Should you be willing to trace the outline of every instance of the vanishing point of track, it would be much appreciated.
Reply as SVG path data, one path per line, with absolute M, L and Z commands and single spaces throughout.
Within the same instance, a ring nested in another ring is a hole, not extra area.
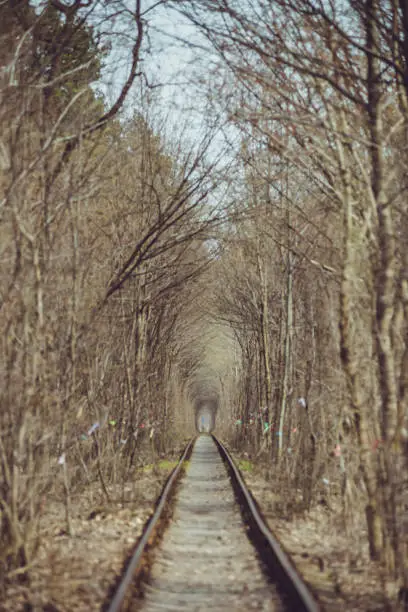
M 226 449 L 214 436 L 202 435 L 189 444 L 163 490 L 155 511 L 135 549 L 113 596 L 104 608 L 107 612 L 132 611 L 152 612 L 167 611 L 240 611 L 258 610 L 268 612 L 317 612 L 319 608 L 311 593 L 262 519 L 255 503 Z M 157 546 L 151 545 L 162 531 L 162 536 Z M 189 460 L 187 470 L 182 474 L 188 456 Z M 167 520 L 171 506 L 171 521 Z

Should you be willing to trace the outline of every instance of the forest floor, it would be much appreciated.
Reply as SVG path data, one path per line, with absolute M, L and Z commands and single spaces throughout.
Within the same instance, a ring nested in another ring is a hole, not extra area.
M 100 610 L 151 514 L 164 482 L 176 462 L 163 460 L 139 469 L 132 480 L 123 487 L 110 487 L 111 502 L 107 503 L 100 495 L 98 483 L 72 498 L 72 535 L 68 536 L 64 528 L 64 506 L 61 500 L 49 499 L 45 505 L 41 528 L 41 546 L 30 575 L 31 581 L 29 585 L 9 587 L 6 598 L 0 604 L 0 612 L 87 612 Z M 291 512 L 290 521 L 279 494 L 258 467 L 235 456 L 247 483 L 259 505 L 270 527 L 294 562 L 297 568 L 327 611 L 379 612 L 386 610 L 384 592 L 392 594 L 393 585 L 385 583 L 378 568 L 369 563 L 364 524 L 354 523 L 352 530 L 346 529 L 334 499 L 330 505 L 320 504 L 306 513 Z
M 0 612 L 87 612 L 100 610 L 111 589 L 142 532 L 145 524 L 153 511 L 155 503 L 166 479 L 178 461 L 163 460 L 139 469 L 132 480 L 123 486 L 109 487 L 110 503 L 102 497 L 98 483 L 72 498 L 71 537 L 66 534 L 64 517 L 65 511 L 62 501 L 55 499 L 47 500 L 41 523 L 41 545 L 30 574 L 30 585 L 9 586 L 4 602 L 0 601 Z
M 248 486 L 270 528 L 292 560 L 295 566 L 327 612 L 345 612 L 381 612 L 398 609 L 395 604 L 397 588 L 396 584 L 385 580 L 379 567 L 369 561 L 366 528 L 362 517 L 354 516 L 346 526 L 341 510 L 339 500 L 332 496 L 329 503 L 324 500 L 307 512 L 297 511 L 292 507 L 289 516 L 286 507 L 288 492 L 279 494 L 259 467 L 235 455 L 235 459 Z

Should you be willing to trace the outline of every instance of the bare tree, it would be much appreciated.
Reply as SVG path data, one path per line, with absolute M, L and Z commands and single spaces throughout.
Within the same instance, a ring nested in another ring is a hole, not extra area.
M 397 228 L 406 217 L 404 202 L 406 183 L 404 179 L 396 180 L 400 167 L 406 167 L 406 9 L 394 2 L 321 3 L 280 0 L 266 3 L 249 2 L 239 6 L 212 1 L 195 2 L 181 9 L 205 34 L 222 61 L 235 76 L 235 87 L 242 85 L 241 92 L 229 92 L 228 111 L 235 124 L 250 138 L 262 143 L 275 159 L 285 160 L 313 186 L 316 201 L 324 200 L 333 211 L 338 210 L 343 218 L 342 252 L 335 266 L 342 273 L 339 299 L 340 353 L 347 386 L 367 496 L 366 515 L 372 559 L 381 558 L 391 574 L 396 572 L 406 587 L 406 547 L 402 525 L 401 470 L 395 468 L 404 462 L 402 422 L 406 419 L 406 406 L 403 392 L 407 322 L 400 290 L 404 266 L 401 254 L 404 248 Z M 381 450 L 373 452 L 373 442 L 381 439 Z
M 133 466 L 136 452 L 151 435 L 158 450 L 172 437 L 166 426 L 174 415 L 174 398 L 181 393 L 181 383 L 167 388 L 168 379 L 178 380 L 177 368 L 170 357 L 177 347 L 176 331 L 184 289 L 190 287 L 207 264 L 210 255 L 205 243 L 220 214 L 208 205 L 208 196 L 217 183 L 214 161 L 207 164 L 206 153 L 211 135 L 207 134 L 194 151 L 180 143 L 174 149 L 139 116 L 122 124 L 115 120 L 133 84 L 144 79 L 140 64 L 144 31 L 152 8 L 137 1 L 133 8 L 123 2 L 47 2 L 35 7 L 27 1 L 2 5 L 0 50 L 2 57 L 0 120 L 0 212 L 1 218 L 0 243 L 1 401 L 0 472 L 0 583 L 3 588 L 16 577 L 27 580 L 39 543 L 39 523 L 46 500 L 53 496 L 65 502 L 65 531 L 71 532 L 72 491 L 98 479 L 103 497 L 110 499 L 115 491 L 110 484 L 125 481 L 128 468 Z M 95 82 L 101 75 L 101 62 L 109 56 L 108 42 L 125 35 L 131 47 L 123 46 L 131 60 L 111 104 L 95 93 Z

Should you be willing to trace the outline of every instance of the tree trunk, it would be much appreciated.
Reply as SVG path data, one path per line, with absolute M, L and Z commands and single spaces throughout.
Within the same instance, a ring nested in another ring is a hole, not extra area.
M 291 354 L 292 346 L 293 324 L 293 272 L 292 253 L 288 250 L 287 257 L 287 281 L 285 307 L 285 336 L 284 359 L 284 372 L 282 386 L 282 392 L 280 410 L 278 437 L 278 455 L 280 460 L 282 455 L 283 445 L 283 432 L 287 403 L 289 380 L 291 368 Z
M 264 390 L 266 407 L 265 420 L 269 425 L 269 429 L 266 436 L 269 446 L 272 438 L 272 428 L 270 427 L 272 415 L 271 411 L 272 381 L 270 365 L 269 344 L 269 321 L 268 298 L 268 285 L 267 272 L 265 264 L 261 259 L 258 246 L 257 260 L 259 279 L 260 277 L 261 295 L 260 311 L 261 343 L 262 362 L 264 373 L 264 377 L 263 386 Z
M 396 285 L 395 281 L 397 268 L 395 237 L 392 208 L 384 188 L 385 174 L 383 152 L 383 136 L 381 100 L 382 85 L 381 68 L 376 56 L 379 48 L 378 22 L 379 8 L 377 0 L 368 0 L 366 7 L 367 84 L 371 166 L 371 185 L 376 207 L 378 227 L 378 257 L 373 258 L 374 278 L 375 278 L 376 342 L 382 410 L 381 426 L 384 445 L 383 470 L 383 489 L 387 538 L 384 543 L 388 569 L 394 569 L 395 561 L 394 554 L 398 549 L 397 521 L 396 514 L 394 476 L 395 457 L 392 447 L 397 431 L 398 409 L 398 391 L 395 373 L 396 367 L 392 342 L 392 331 L 395 306 Z
M 351 186 L 351 178 L 344 143 L 337 139 L 337 148 L 342 179 L 343 199 L 343 263 L 340 293 L 340 356 L 346 378 L 351 404 L 360 452 L 360 463 L 362 470 L 368 498 L 366 510 L 366 518 L 368 531 L 370 555 L 373 560 L 380 559 L 383 546 L 383 530 L 380 510 L 377 503 L 377 477 L 376 468 L 372 457 L 369 433 L 369 416 L 367 407 L 363 403 L 361 392 L 362 388 L 354 344 L 355 340 L 352 335 L 352 328 L 351 324 L 353 309 L 352 299 L 353 293 L 353 279 L 355 275 L 354 265 L 353 224 L 353 198 Z M 347 133 L 346 128 L 343 133 Z

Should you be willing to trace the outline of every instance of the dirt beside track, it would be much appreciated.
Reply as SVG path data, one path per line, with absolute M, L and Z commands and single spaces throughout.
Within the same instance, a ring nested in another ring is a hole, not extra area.
M 31 583 L 27 585 L 9 586 L 4 602 L 0 602 L 0 610 L 6 612 L 26 612 L 30 610 L 37 612 L 88 612 L 100 609 L 112 584 L 121 571 L 125 561 L 142 531 L 145 523 L 151 514 L 156 500 L 173 465 L 169 464 L 156 469 L 145 469 L 139 473 L 136 479 L 125 486 L 123 499 L 122 487 L 109 489 L 113 501 L 107 503 L 101 498 L 96 485 L 93 495 L 89 490 L 72 498 L 72 536 L 68 536 L 64 530 L 64 507 L 61 501 L 49 500 L 45 506 L 41 524 L 41 546 L 31 572 Z
M 244 471 L 243 475 L 269 526 L 293 561 L 297 568 L 318 598 L 322 606 L 329 612 L 384 612 L 387 608 L 388 602 L 396 599 L 396 585 L 383 579 L 380 569 L 374 564 L 369 562 L 368 549 L 364 523 L 355 523 L 346 530 L 340 509 L 335 503 L 328 507 L 325 503 L 320 503 L 308 512 L 298 513 L 292 511 L 289 519 L 282 511 L 282 501 L 280 493 L 275 491 L 272 485 L 255 468 L 253 471 Z

